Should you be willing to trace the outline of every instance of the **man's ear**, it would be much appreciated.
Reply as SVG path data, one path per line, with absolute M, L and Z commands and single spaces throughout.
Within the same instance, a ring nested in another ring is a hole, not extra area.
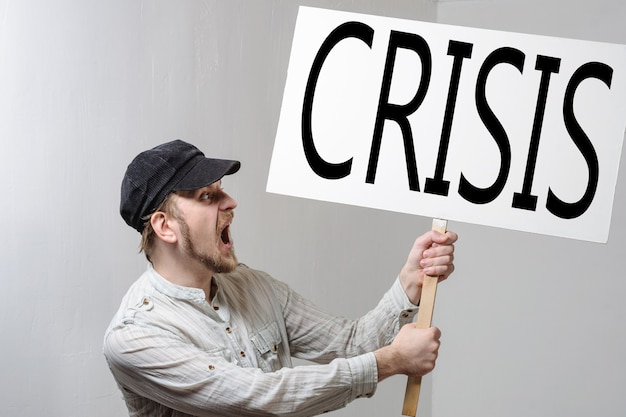
M 159 211 L 153 213 L 150 219 L 150 222 L 155 233 L 157 237 L 167 243 L 177 243 L 177 235 L 172 227 L 172 223 L 174 220 L 163 212 Z

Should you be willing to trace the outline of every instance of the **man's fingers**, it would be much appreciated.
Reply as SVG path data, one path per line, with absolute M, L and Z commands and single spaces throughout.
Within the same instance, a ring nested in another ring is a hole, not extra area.
M 434 339 L 439 341 L 441 336 L 441 332 L 439 328 L 433 326 L 429 329 L 433 332 Z

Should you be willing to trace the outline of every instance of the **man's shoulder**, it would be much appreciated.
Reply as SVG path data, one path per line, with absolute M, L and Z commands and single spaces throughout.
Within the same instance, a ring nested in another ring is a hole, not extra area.
M 233 272 L 218 274 L 215 275 L 233 278 L 248 279 L 259 279 L 271 281 L 275 280 L 271 276 L 271 275 L 264 271 L 257 269 L 252 268 L 247 265 L 243 263 L 239 263 Z

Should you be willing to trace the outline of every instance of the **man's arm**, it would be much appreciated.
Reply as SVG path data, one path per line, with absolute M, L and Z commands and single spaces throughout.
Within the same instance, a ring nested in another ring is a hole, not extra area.
M 373 351 L 391 343 L 402 326 L 412 320 L 417 312 L 417 307 L 410 303 L 398 279 L 383 296 L 377 306 L 358 319 L 349 319 L 328 313 L 281 282 L 275 284 L 284 309 L 283 314 L 292 355 L 296 357 L 320 363 L 326 363 L 336 358 L 351 357 Z
M 133 407 L 143 415 L 155 415 L 164 406 L 190 415 L 212 417 L 251 417 L 274 416 L 304 417 L 316 415 L 343 407 L 356 398 L 372 395 L 376 387 L 376 363 L 373 353 L 347 359 L 337 359 L 326 365 L 311 365 L 287 368 L 265 373 L 257 368 L 243 368 L 227 360 L 217 352 L 206 351 L 183 341 L 176 337 L 165 337 L 162 332 L 143 326 L 123 326 L 109 333 L 105 339 L 104 352 L 113 375 L 125 394 L 132 397 L 129 407 Z
M 417 311 L 416 305 L 419 302 L 424 275 L 434 273 L 443 281 L 454 271 L 454 244 L 459 237 L 453 232 L 441 233 L 430 231 L 417 238 L 400 273 L 398 279 L 376 307 L 357 320 L 349 320 L 327 313 L 296 293 L 280 282 L 275 283 L 280 301 L 292 351 L 295 356 L 318 362 L 326 362 L 338 357 L 349 357 L 368 352 L 372 352 L 391 343 L 399 332 L 401 326 L 411 321 Z

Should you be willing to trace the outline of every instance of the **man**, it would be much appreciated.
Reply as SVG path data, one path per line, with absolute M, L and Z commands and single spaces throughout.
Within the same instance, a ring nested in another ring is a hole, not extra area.
M 349 320 L 326 313 L 279 281 L 239 263 L 235 255 L 230 230 L 236 203 L 221 187 L 221 177 L 238 172 L 240 162 L 206 158 L 203 153 L 191 144 L 176 140 L 141 153 L 129 165 L 122 183 L 120 212 L 125 221 L 142 234 L 142 249 L 150 262 L 146 272 L 130 288 L 106 333 L 104 344 L 105 357 L 123 395 L 131 416 L 311 416 L 342 407 L 354 399 L 373 395 L 378 382 L 394 374 L 424 375 L 433 369 L 437 355 L 440 333 L 437 328 L 417 329 L 410 324 L 416 313 L 424 274 L 438 276 L 444 281 L 452 272 L 455 233 L 428 232 L 416 240 L 398 277 L 376 307 L 358 320 Z M 291 356 L 315 361 L 316 365 L 292 367 Z

